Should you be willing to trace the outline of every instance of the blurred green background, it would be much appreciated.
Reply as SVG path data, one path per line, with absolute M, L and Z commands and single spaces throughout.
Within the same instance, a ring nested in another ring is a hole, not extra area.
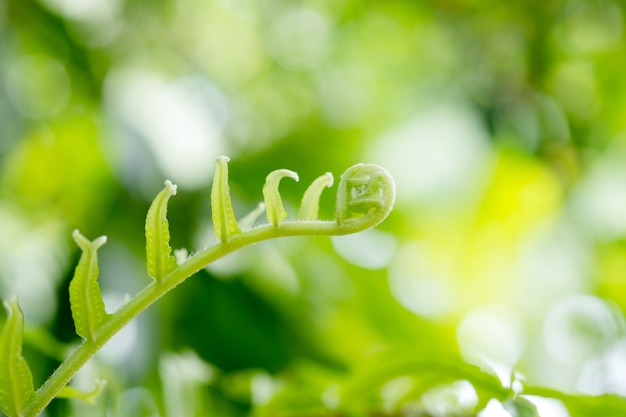
M 264 178 L 273 169 L 286 168 L 299 172 L 301 184 L 285 181 L 280 190 L 292 214 L 308 182 L 329 170 L 337 176 L 357 161 L 384 165 L 397 181 L 397 203 L 390 217 L 375 230 L 343 238 L 295 238 L 258 244 L 211 265 L 141 316 L 105 347 L 72 384 L 90 390 L 96 377 L 109 380 L 108 387 L 96 406 L 56 400 L 48 416 L 466 416 L 506 416 L 498 403 L 487 401 L 473 380 L 424 363 L 473 364 L 492 369 L 508 384 L 513 370 L 523 383 L 569 393 L 626 395 L 626 108 L 624 3 L 611 0 L 431 0 L 258 0 L 0 0 L 0 298 L 18 296 L 27 320 L 26 353 L 38 387 L 76 342 L 66 290 L 79 254 L 69 235 L 76 228 L 91 239 L 106 233 L 110 242 L 100 250 L 101 288 L 110 311 L 150 282 L 145 269 L 143 226 L 147 207 L 167 177 L 179 186 L 169 206 L 172 246 L 193 251 L 215 241 L 210 220 L 210 185 L 216 156 L 230 156 L 231 191 L 237 215 L 243 215 L 261 201 Z M 542 417 L 613 415 L 608 411 L 591 414 L 573 403 L 536 400 Z M 332 218 L 334 189 L 322 197 L 322 217 Z M 348 411 L 330 411 L 353 392 Z

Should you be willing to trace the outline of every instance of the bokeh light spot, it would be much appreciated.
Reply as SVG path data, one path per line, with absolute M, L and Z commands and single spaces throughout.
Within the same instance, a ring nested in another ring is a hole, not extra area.
M 564 299 L 557 303 L 549 313 L 543 326 L 543 335 L 546 347 L 556 361 L 574 367 L 581 366 L 584 361 L 600 355 L 613 343 L 624 335 L 624 326 L 623 317 L 601 299 L 590 295 L 576 295 Z
M 33 55 L 22 57 L 9 67 L 6 79 L 8 96 L 13 106 L 21 113 L 26 116 L 36 118 L 44 118 L 52 116 L 64 109 L 68 102 L 71 91 L 71 83 L 64 65 L 56 59 L 43 55 Z
M 225 152 L 221 136 L 227 121 L 229 112 L 227 104 L 221 91 L 207 80 L 201 77 L 185 77 L 169 82 L 151 74 L 139 72 L 123 72 L 111 75 L 108 81 L 108 95 L 113 112 L 119 119 L 119 124 L 130 126 L 132 130 L 139 132 L 152 153 L 158 166 L 171 181 L 183 187 L 192 188 L 204 187 L 211 178 L 215 158 Z M 126 144 L 122 143 L 118 152 L 125 152 Z
M 390 132 L 375 143 L 367 158 L 387 167 L 396 181 L 399 203 L 406 201 L 440 202 L 465 197 L 482 178 L 489 166 L 489 156 L 487 134 L 474 113 L 461 106 L 440 105 L 425 112 L 407 124 Z
M 487 404 L 487 405 L 482 411 L 477 414 L 477 417 L 513 417 L 504 407 L 500 402 L 494 399 L 490 399 Z
M 529 395 L 526 395 L 522 397 L 525 398 L 535 405 L 539 416 L 554 417 L 570 417 L 570 414 L 567 409 L 561 401 L 556 399 Z
M 586 177 L 579 182 L 574 190 L 571 202 L 574 214 L 579 223 L 587 233 L 603 240 L 626 236 L 626 195 L 626 169 L 623 162 L 626 152 L 622 147 L 611 150 L 591 163 Z
M 478 396 L 475 389 L 469 381 L 464 380 L 452 382 L 452 384 L 436 387 L 423 394 L 423 402 L 430 415 L 438 416 L 459 415 L 465 415 L 472 411 L 478 403 Z
M 268 51 L 271 56 L 287 68 L 300 70 L 316 68 L 324 61 L 329 51 L 332 32 L 331 23 L 320 13 L 311 9 L 301 7 L 287 10 L 274 20 L 270 31 L 268 43 Z
M 390 234 L 374 229 L 365 232 L 355 235 L 340 236 L 332 238 L 333 246 L 340 255 L 349 262 L 362 268 L 375 270 L 384 268 L 390 261 L 394 253 L 396 245 L 396 239 Z
M 509 307 L 502 305 L 493 305 L 491 306 L 482 306 L 468 313 L 462 320 L 457 329 L 457 337 L 463 357 L 470 362 L 477 363 L 487 360 L 512 368 L 517 362 L 524 351 L 525 339 L 518 316 Z
M 424 244 L 418 242 L 401 247 L 389 268 L 389 283 L 392 293 L 403 306 L 417 314 L 434 318 L 444 316 L 454 309 L 456 297 L 451 285 L 450 279 L 444 272 L 439 270 L 433 263 L 429 254 L 428 247 Z

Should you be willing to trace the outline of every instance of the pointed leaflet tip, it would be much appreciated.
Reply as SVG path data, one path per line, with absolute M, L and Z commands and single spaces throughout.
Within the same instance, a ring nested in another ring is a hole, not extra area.
M 172 250 L 169 244 L 170 239 L 169 224 L 167 218 L 167 206 L 170 197 L 176 194 L 177 188 L 171 181 L 167 180 L 164 182 L 165 188 L 155 197 L 148 211 L 146 218 L 145 230 L 146 236 L 146 248 L 147 266 L 149 275 L 156 280 L 159 281 L 177 266 L 175 258 L 172 254 Z
M 82 235 L 78 229 L 76 229 L 72 232 L 72 236 L 74 240 L 81 249 L 85 250 L 89 247 L 93 247 L 97 249 L 104 245 L 107 241 L 107 236 L 104 235 L 97 238 L 92 241 L 90 241 Z
M 170 180 L 165 180 L 164 183 L 165 187 L 170 190 L 170 195 L 174 196 L 177 192 L 177 185 L 172 183 Z
M 287 214 L 284 209 L 281 197 L 278 188 L 280 182 L 282 178 L 287 177 L 291 178 L 298 182 L 299 180 L 298 174 L 292 171 L 285 169 L 280 169 L 272 172 L 266 177 L 266 181 L 263 189 L 263 193 L 265 202 L 267 219 L 274 227 L 278 228 L 281 222 L 286 218 Z
M 332 173 L 328 172 L 314 180 L 305 192 L 302 199 L 300 210 L 298 216 L 300 220 L 313 221 L 318 219 L 319 205 L 320 196 L 325 187 L 332 187 L 334 180 Z
M 5 300 L 4 305 L 7 309 L 9 314 L 0 334 L 0 408 L 8 417 L 17 417 L 23 415 L 23 410 L 30 399 L 36 395 L 34 390 L 31 371 L 22 354 L 24 318 L 16 298 L 12 298 L 9 302 Z
M 217 158 L 211 193 L 212 218 L 215 234 L 222 243 L 227 243 L 232 236 L 241 233 L 237 223 L 232 205 L 228 180 L 228 166 L 229 158 L 225 156 L 221 156 Z
M 108 315 L 107 315 L 97 280 L 99 273 L 97 251 L 106 241 L 106 237 L 102 236 L 91 242 L 76 230 L 72 235 L 81 249 L 82 253 L 69 286 L 70 305 L 74 321 L 77 334 L 89 341 L 95 341 L 96 337 L 96 333 Z

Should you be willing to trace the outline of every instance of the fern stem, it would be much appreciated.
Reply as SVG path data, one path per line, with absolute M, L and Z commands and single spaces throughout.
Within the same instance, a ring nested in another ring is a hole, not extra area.
M 98 331 L 93 341 L 86 340 L 75 350 L 68 357 L 39 389 L 36 396 L 26 407 L 24 417 L 37 417 L 68 383 L 83 365 L 108 341 L 120 330 L 143 311 L 182 282 L 212 262 L 234 251 L 249 245 L 273 238 L 302 235 L 337 235 L 355 232 L 352 227 L 341 227 L 334 221 L 285 221 L 277 228 L 270 224 L 263 225 L 234 236 L 226 243 L 218 243 L 198 252 L 164 277 L 158 285 L 154 282 L 147 286 L 128 302 L 107 318 Z
M 284 214 L 277 188 L 279 178 L 273 177 L 288 176 L 297 179 L 296 174 L 285 170 L 276 171 L 268 177 L 272 189 L 265 205 L 273 214 L 267 218 L 271 222 L 242 232 L 235 224 L 225 236 L 218 235 L 221 241 L 198 252 L 170 271 L 165 270 L 166 274 L 147 286 L 128 302 L 111 315 L 107 315 L 93 336 L 85 340 L 54 372 L 25 406 L 23 417 L 37 417 L 69 382 L 78 371 L 106 342 L 143 311 L 185 280 L 212 262 L 238 249 L 266 240 L 281 237 L 315 235 L 323 236 L 351 234 L 368 229 L 377 225 L 390 213 L 395 197 L 395 188 L 392 177 L 383 169 L 372 165 L 357 164 L 343 174 L 337 196 L 336 221 L 307 220 L 283 221 Z M 216 192 L 223 194 L 220 199 L 211 198 L 219 203 L 225 202 L 228 193 L 226 177 L 223 177 L 221 185 Z M 172 195 L 176 191 L 172 184 L 166 182 L 166 196 Z M 234 216 L 228 215 L 217 216 L 219 221 L 234 221 Z M 230 212 L 230 203 L 228 199 L 227 207 L 222 209 Z M 314 203 L 306 202 L 307 208 Z M 224 166 L 221 173 L 226 175 Z M 223 165 L 226 160 L 221 158 Z

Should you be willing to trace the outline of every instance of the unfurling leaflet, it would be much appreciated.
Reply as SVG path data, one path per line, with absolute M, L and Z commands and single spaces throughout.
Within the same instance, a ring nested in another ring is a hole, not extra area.
M 148 211 L 145 224 L 146 244 L 147 268 L 149 275 L 159 283 L 164 276 L 176 268 L 177 264 L 170 245 L 170 239 L 169 224 L 167 218 L 167 207 L 170 197 L 176 195 L 177 187 L 171 181 L 165 180 L 165 187 L 154 199 Z
M 5 414 L 10 417 L 22 417 L 24 409 L 29 400 L 36 395 L 33 386 L 32 374 L 28 365 L 22 355 L 23 331 L 24 321 L 22 312 L 16 299 L 14 298 L 4 304 L 8 311 L 8 317 L 0 334 L 0 407 Z
M 256 208 L 244 217 L 238 222 L 239 226 L 242 231 L 245 231 L 251 228 L 256 220 L 265 210 L 265 203 L 259 203 Z
M 101 380 L 99 379 L 95 381 L 95 385 L 94 389 L 88 392 L 83 392 L 69 386 L 64 387 L 57 396 L 56 398 L 75 399 L 80 400 L 86 403 L 91 404 L 95 403 L 98 396 L 100 395 L 107 384 L 106 380 Z
M 102 236 L 90 241 L 76 230 L 72 234 L 75 241 L 83 252 L 76 268 L 74 276 L 70 283 L 69 289 L 70 303 L 73 318 L 75 323 L 76 333 L 88 341 L 92 342 L 96 340 L 97 331 L 108 317 L 97 280 L 99 273 L 97 250 L 106 243 L 106 236 Z
M 266 181 L 263 187 L 263 194 L 265 203 L 267 219 L 275 228 L 278 228 L 281 222 L 287 217 L 278 188 L 280 182 L 282 178 L 287 177 L 294 179 L 297 183 L 299 180 L 298 174 L 292 171 L 285 169 L 280 169 L 272 172 L 266 177 Z
M 382 167 L 370 164 L 356 164 L 342 174 L 337 191 L 336 212 L 336 220 L 339 227 L 348 233 L 375 226 L 384 220 L 392 210 L 395 199 L 395 184 L 391 175 Z
M 215 234 L 222 243 L 227 243 L 232 236 L 241 233 L 237 223 L 232 205 L 228 180 L 228 164 L 229 158 L 225 156 L 221 156 L 217 158 L 215 171 L 211 193 L 212 218 L 215 232 Z
M 327 187 L 332 187 L 334 180 L 332 173 L 328 172 L 319 177 L 308 187 L 303 196 L 300 209 L 298 216 L 299 220 L 311 221 L 318 220 L 319 202 L 322 191 Z

